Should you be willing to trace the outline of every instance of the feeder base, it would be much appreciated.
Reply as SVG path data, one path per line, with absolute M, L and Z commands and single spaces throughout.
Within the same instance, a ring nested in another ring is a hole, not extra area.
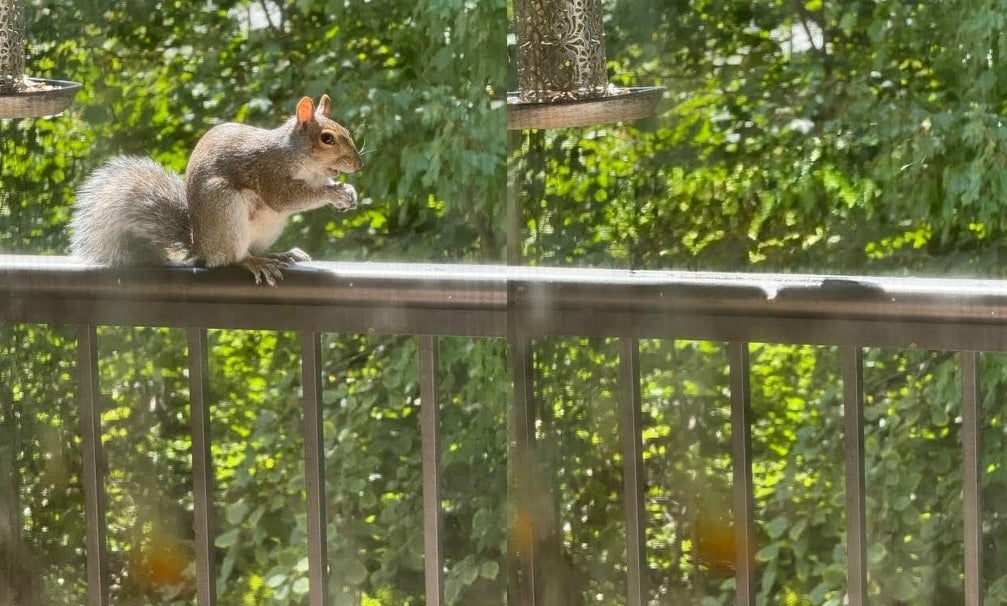
M 81 87 L 80 83 L 67 81 L 26 78 L 25 82 L 27 86 L 26 90 L 14 93 L 0 94 L 0 119 L 7 118 L 31 118 L 55 115 L 60 113 L 68 107 Z
M 507 129 L 512 130 L 542 129 L 592 126 L 616 122 L 635 120 L 654 115 L 664 89 L 660 87 L 633 87 L 618 89 L 618 94 L 578 101 L 561 101 L 545 103 L 527 103 L 519 101 L 518 93 L 508 93 L 507 115 Z

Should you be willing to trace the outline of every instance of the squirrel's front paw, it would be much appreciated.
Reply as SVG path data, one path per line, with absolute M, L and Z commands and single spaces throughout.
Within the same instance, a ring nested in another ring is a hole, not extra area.
M 345 212 L 356 208 L 358 199 L 357 193 L 354 187 L 349 184 L 340 182 L 329 186 L 331 193 L 332 204 L 337 210 Z

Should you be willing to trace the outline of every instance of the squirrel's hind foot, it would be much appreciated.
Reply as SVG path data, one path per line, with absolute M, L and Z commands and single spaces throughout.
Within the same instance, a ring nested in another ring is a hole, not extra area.
M 250 255 L 236 264 L 245 268 L 251 272 L 254 277 L 256 284 L 260 284 L 264 281 L 270 286 L 275 287 L 278 280 L 283 280 L 282 270 L 291 264 L 279 259 Z
M 298 262 L 310 261 L 311 257 L 300 249 L 295 247 L 288 251 L 280 253 L 267 253 L 261 256 L 249 255 L 237 264 L 247 269 L 253 274 L 256 284 L 260 284 L 264 281 L 269 285 L 275 287 L 277 281 L 283 279 L 282 270 Z
M 307 253 L 300 249 L 295 247 L 286 252 L 276 253 L 268 253 L 263 256 L 284 262 L 289 265 L 294 263 L 312 261 L 311 257 Z

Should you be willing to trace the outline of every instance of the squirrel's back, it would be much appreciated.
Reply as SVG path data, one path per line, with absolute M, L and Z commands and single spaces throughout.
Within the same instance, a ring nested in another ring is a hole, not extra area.
M 111 265 L 135 265 L 186 262 L 191 255 L 191 228 L 184 181 L 179 175 L 169 172 L 152 159 L 119 155 L 90 175 L 77 191 L 76 209 L 70 223 L 72 253 L 90 262 Z

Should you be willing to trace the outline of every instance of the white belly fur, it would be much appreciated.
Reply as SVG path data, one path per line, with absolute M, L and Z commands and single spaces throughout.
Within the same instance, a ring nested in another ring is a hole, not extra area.
M 249 190 L 245 190 L 242 196 L 248 211 L 248 223 L 249 251 L 254 254 L 261 253 L 267 250 L 282 233 L 288 214 L 275 211 L 263 203 L 257 194 Z

